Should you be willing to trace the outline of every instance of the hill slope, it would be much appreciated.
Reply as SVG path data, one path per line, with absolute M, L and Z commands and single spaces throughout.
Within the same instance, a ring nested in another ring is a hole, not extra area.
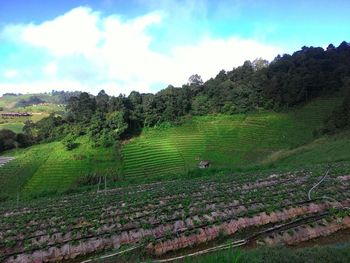
M 115 152 L 113 148 L 92 148 L 87 138 L 83 137 L 78 140 L 79 147 L 71 151 L 67 151 L 61 142 L 55 142 L 37 145 L 26 149 L 20 149 L 5 154 L 17 158 L 0 168 L 0 177 L 2 196 L 10 196 L 20 192 L 22 196 L 27 196 L 52 192 L 59 192 L 67 190 L 79 180 L 82 176 L 93 173 L 100 174 L 108 174 L 116 171 L 117 167 Z
M 313 141 L 313 132 L 322 126 L 324 120 L 339 101 L 338 99 L 319 99 L 311 103 L 287 113 L 278 113 L 270 112 L 242 115 L 231 115 L 193 117 L 180 126 L 175 127 L 147 129 L 140 137 L 137 137 L 123 147 L 124 171 L 127 177 L 136 177 L 140 179 L 151 176 L 182 172 L 195 168 L 200 160 L 209 160 L 213 168 L 230 168 L 245 167 L 257 164 L 267 156 L 282 149 L 291 149 L 307 143 Z
M 50 113 L 61 112 L 65 110 L 64 106 L 59 103 L 59 98 L 57 95 L 45 94 L 26 94 L 24 95 L 8 95 L 0 97 L 0 111 L 9 112 L 28 112 L 32 113 L 32 116 L 24 117 L 4 117 L 0 116 L 0 129 L 8 129 L 13 131 L 17 133 L 22 132 L 23 127 L 25 122 L 29 120 L 35 122 L 49 116 Z M 29 101 L 34 97 L 42 101 L 42 103 L 23 106 L 21 106 L 21 102 Z
M 103 174 L 112 171 L 119 174 L 119 167 L 122 166 L 124 175 L 123 179 L 127 182 L 148 182 L 172 174 L 184 173 L 197 167 L 199 160 L 210 160 L 212 168 L 244 168 L 272 161 L 274 153 L 287 152 L 313 141 L 313 131 L 322 126 L 323 121 L 340 101 L 339 99 L 320 99 L 302 107 L 286 113 L 267 112 L 243 115 L 226 115 L 193 117 L 185 120 L 183 124 L 178 126 L 146 129 L 141 135 L 124 144 L 122 151 L 122 165 L 118 162 L 115 148 L 92 148 L 86 136 L 79 139 L 80 146 L 72 151 L 65 150 L 63 144 L 56 142 L 34 146 L 27 149 L 21 149 L 3 154 L 7 156 L 15 156 L 17 159 L 0 168 L 0 178 L 2 194 L 13 195 L 18 191 L 25 196 L 42 193 L 48 191 L 65 191 L 75 184 L 81 176 L 90 173 L 99 173 Z M 337 138 L 334 143 L 335 147 L 342 147 L 343 143 L 337 143 Z M 279 157 L 274 159 L 281 162 Z M 301 160 L 300 165 L 305 164 Z M 304 153 L 301 149 L 299 154 Z

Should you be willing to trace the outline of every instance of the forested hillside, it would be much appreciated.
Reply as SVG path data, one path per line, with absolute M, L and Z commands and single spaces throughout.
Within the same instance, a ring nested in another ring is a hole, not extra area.
M 102 90 L 96 97 L 84 92 L 66 99 L 67 105 L 67 112 L 60 115 L 52 115 L 36 123 L 27 123 L 23 130 L 25 135 L 27 144 L 33 144 L 43 141 L 51 141 L 66 138 L 69 149 L 77 137 L 87 134 L 96 146 L 112 146 L 117 140 L 128 138 L 140 133 L 143 128 L 155 126 L 165 122 L 180 123 L 183 116 L 192 115 L 223 114 L 238 114 L 250 112 L 258 112 L 264 110 L 285 111 L 294 106 L 307 103 L 318 97 L 345 97 L 344 102 L 327 121 L 323 129 L 317 132 L 333 133 L 349 126 L 349 102 L 350 78 L 350 45 L 343 41 L 337 48 L 330 44 L 326 49 L 311 47 L 304 47 L 291 55 L 277 56 L 271 63 L 258 59 L 252 62 L 246 61 L 243 65 L 226 72 L 222 70 L 217 76 L 203 83 L 201 77 L 196 74 L 189 78 L 189 82 L 181 87 L 169 86 L 165 89 L 155 94 L 142 94 L 134 91 L 129 96 L 121 95 L 117 97 L 110 96 Z

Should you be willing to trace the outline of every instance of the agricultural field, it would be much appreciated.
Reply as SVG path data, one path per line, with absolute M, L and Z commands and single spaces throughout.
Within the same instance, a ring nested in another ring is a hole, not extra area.
M 349 30 L 346 26 L 350 1 L 328 2 L 304 1 L 300 4 L 263 1 L 257 5 L 254 1 L 190 1 L 186 0 L 148 1 L 78 1 L 11 1 L 1 4 L 0 51 L 0 263 L 302 263 L 350 263 L 350 53 Z
M 197 167 L 200 160 L 209 160 L 211 168 L 234 168 L 252 166 L 263 163 L 267 157 L 278 151 L 287 151 L 314 141 L 314 133 L 322 126 L 324 121 L 335 106 L 339 104 L 339 99 L 319 99 L 292 111 L 281 113 L 266 112 L 253 114 L 208 116 L 193 117 L 178 126 L 153 128 L 144 131 L 141 136 L 132 140 L 123 147 L 123 166 L 126 177 L 131 177 L 141 181 L 145 177 L 186 172 Z
M 2 191 L 0 197 L 7 198 L 15 195 L 21 198 L 26 198 L 40 194 L 58 193 L 66 190 L 77 183 L 80 178 L 88 174 L 107 175 L 115 177 L 118 169 L 118 164 L 116 154 L 113 148 L 93 148 L 86 137 L 77 140 L 79 147 L 71 151 L 67 151 L 61 142 L 56 142 L 41 144 L 31 147 L 29 151 L 25 149 L 20 149 L 7 152 L 3 155 L 15 157 L 16 159 L 3 166 L 0 170 L 0 180 L 2 183 Z
M 93 147 L 87 136 L 79 137 L 76 141 L 78 147 L 68 152 L 62 142 L 43 143 L 26 149 L 17 149 L 3 153 L 3 157 L 15 157 L 0 168 L 0 181 L 2 185 L 0 213 L 0 262 L 169 262 L 213 262 L 213 258 L 224 258 L 222 262 L 228 262 L 237 256 L 233 249 L 240 248 L 246 261 L 260 256 L 260 249 L 278 246 L 297 246 L 326 237 L 336 236 L 334 244 L 341 233 L 350 233 L 350 151 L 350 132 L 315 138 L 314 133 L 322 124 L 331 108 L 339 102 L 335 99 L 321 99 L 289 112 L 275 113 L 267 112 L 230 116 L 226 115 L 193 117 L 186 120 L 180 125 L 164 126 L 144 130 L 141 135 L 117 147 Z M 199 160 L 210 160 L 211 168 L 202 170 L 197 168 Z M 252 247 L 259 252 L 246 253 Z M 92 177 L 94 182 L 85 185 Z
M 210 160 L 210 169 L 229 170 L 239 170 L 260 169 L 271 166 L 290 169 L 327 162 L 344 161 L 350 161 L 350 155 L 348 148 L 350 141 L 348 134 L 314 140 L 313 131 L 320 127 L 329 109 L 339 102 L 335 99 L 320 99 L 297 110 L 287 113 L 273 113 L 269 112 L 243 115 L 230 115 L 191 117 L 178 126 L 162 127 L 145 129 L 142 135 L 123 144 L 121 148 L 115 147 L 105 148 L 92 146 L 87 137 L 82 137 L 77 141 L 79 146 L 70 152 L 65 149 L 62 143 L 58 142 L 40 144 L 26 149 L 19 149 L 4 153 L 4 155 L 17 157 L 15 161 L 0 169 L 0 180 L 5 187 L 0 196 L 12 197 L 19 193 L 21 197 L 25 198 L 50 192 L 63 192 L 75 187 L 78 180 L 84 175 L 93 173 L 102 174 L 106 171 L 117 176 L 117 185 L 147 183 L 163 180 L 169 180 L 181 177 L 196 170 L 200 160 Z M 299 158 L 298 162 L 292 158 Z M 112 185 L 110 179 L 108 185 Z
M 284 173 L 217 173 L 208 178 L 169 181 L 68 195 L 61 198 L 36 199 L 29 202 L 4 202 L 0 209 L 0 253 L 2 262 L 55 262 L 63 260 L 94 262 L 93 258 L 100 257 L 109 258 L 115 262 L 121 257 L 130 256 L 129 262 L 164 262 L 202 251 L 210 252 L 236 247 L 259 246 L 293 245 L 350 229 L 350 191 L 350 165 L 338 163 L 329 170 L 326 166 L 320 167 L 319 172 L 297 170 Z

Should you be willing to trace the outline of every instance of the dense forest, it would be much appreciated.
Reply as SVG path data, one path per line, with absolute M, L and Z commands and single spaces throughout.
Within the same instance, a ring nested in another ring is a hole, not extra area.
M 323 132 L 332 133 L 350 126 L 350 43 L 343 42 L 337 47 L 331 44 L 325 49 L 318 47 L 304 47 L 291 55 L 279 55 L 271 62 L 260 59 L 249 61 L 231 71 L 220 71 L 216 77 L 203 82 L 200 76 L 195 74 L 190 77 L 188 83 L 180 87 L 169 86 L 155 94 L 142 94 L 135 91 L 128 95 L 110 96 L 101 90 L 96 97 L 85 92 L 66 95 L 62 93 L 62 102 L 66 104 L 67 111 L 63 116 L 53 115 L 36 123 L 27 122 L 22 134 L 17 135 L 4 130 L 0 132 L 0 151 L 15 147 L 23 147 L 43 141 L 49 141 L 62 139 L 68 150 L 75 147 L 74 141 L 76 137 L 83 135 L 89 135 L 96 146 L 109 146 L 114 144 L 117 140 L 129 137 L 139 133 L 143 127 L 151 127 L 165 122 L 176 123 L 180 121 L 182 117 L 187 115 L 226 114 L 244 113 L 263 110 L 283 111 L 300 104 L 306 103 L 320 96 L 344 96 L 344 103 L 333 112 L 330 118 L 326 121 Z

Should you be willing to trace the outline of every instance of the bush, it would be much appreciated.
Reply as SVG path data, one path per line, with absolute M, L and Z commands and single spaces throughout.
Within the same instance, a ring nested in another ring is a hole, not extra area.
M 66 149 L 67 150 L 69 151 L 74 149 L 78 147 L 79 145 L 79 144 L 75 142 L 75 136 L 71 135 L 67 135 L 69 136 L 66 136 L 64 140 L 62 142 Z
M 0 152 L 12 149 L 17 147 L 16 135 L 17 134 L 12 131 L 7 129 L 2 129 L 4 130 L 0 130 Z

